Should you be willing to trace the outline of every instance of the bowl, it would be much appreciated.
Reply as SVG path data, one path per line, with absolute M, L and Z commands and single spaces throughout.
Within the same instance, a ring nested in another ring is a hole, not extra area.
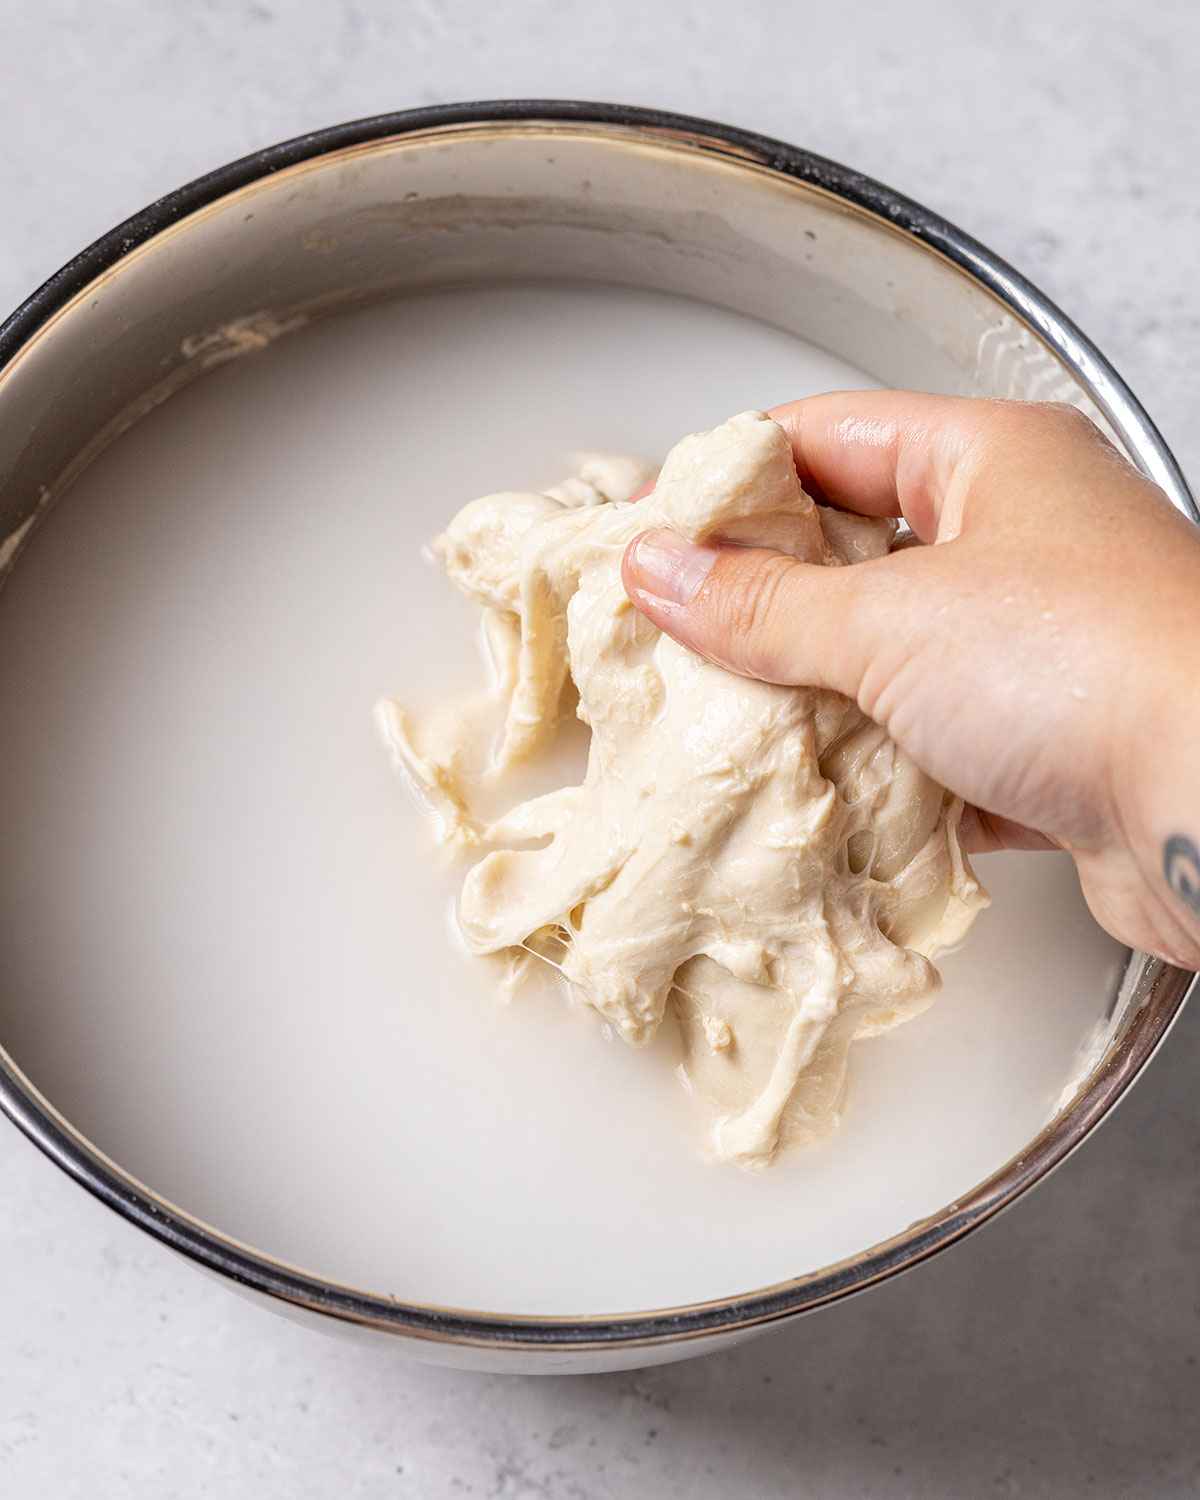
M 83 251 L 0 326 L 0 584 L 16 570 L 52 504 L 115 440 L 201 376 L 341 314 L 447 288 L 557 280 L 669 292 L 799 335 L 885 383 L 949 392 L 1071 402 L 1089 413 L 1187 516 L 1197 512 L 1176 463 L 1145 412 L 1101 353 L 1025 278 L 945 220 L 863 175 L 806 151 L 734 128 L 645 109 L 555 101 L 511 101 L 406 111 L 325 129 L 253 154 L 170 194 Z M 129 1222 L 246 1295 L 328 1330 L 381 1338 L 420 1359 L 483 1369 L 559 1372 L 625 1368 L 701 1354 L 835 1302 L 913 1266 L 989 1220 L 1044 1178 L 1100 1124 L 1142 1070 L 1178 1015 L 1193 977 L 1145 954 L 1130 953 L 1098 1005 L 1104 1019 L 1043 1127 L 1010 1159 L 918 1221 L 831 1264 L 742 1293 L 676 1306 L 556 1316 L 434 1305 L 405 1298 L 404 1287 L 373 1292 L 299 1268 L 238 1240 L 142 1183 L 57 1109 L 15 1047 L 0 1053 L 0 1106 L 48 1158 Z M 139 1057 L 127 1058 L 129 1087 L 141 1086 Z

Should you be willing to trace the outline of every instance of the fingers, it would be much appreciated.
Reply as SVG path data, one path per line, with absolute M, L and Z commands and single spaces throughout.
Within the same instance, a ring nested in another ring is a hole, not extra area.
M 769 412 L 789 437 L 802 485 L 830 503 L 866 515 L 903 516 L 923 542 L 936 540 L 944 497 L 950 492 L 986 417 L 988 404 L 912 392 L 848 391 L 836 392 L 786 404 Z
M 781 405 L 768 412 L 787 434 L 802 484 L 815 498 L 862 515 L 903 516 L 921 542 L 946 541 L 960 534 L 971 518 L 1015 504 L 1036 512 L 1039 499 L 1086 498 L 1098 479 L 1111 486 L 1117 471 L 1140 488 L 1147 484 L 1082 413 L 1067 405 L 941 396 L 909 391 L 869 390 L 834 392 Z M 639 501 L 654 488 L 648 483 L 631 498 Z
M 1008 606 L 1015 596 L 993 538 L 1005 533 L 1009 572 L 1043 550 L 1048 536 L 1085 526 L 1089 535 L 1120 542 L 1130 513 L 1130 485 L 1146 486 L 1084 416 L 1070 408 L 1044 404 L 972 400 L 902 392 L 836 392 L 779 407 L 773 415 L 788 436 L 801 479 L 826 498 L 863 514 L 904 514 L 922 541 L 945 543 L 962 535 L 969 550 L 921 547 L 846 568 L 814 568 L 770 549 L 691 544 L 665 529 L 634 540 L 623 563 L 626 586 L 633 600 L 662 629 L 707 657 L 739 673 L 777 682 L 829 686 L 857 699 L 869 714 L 897 699 L 895 674 L 920 645 L 941 634 L 948 648 L 958 639 L 945 616 L 971 599 L 981 626 L 990 618 L 984 597 L 991 577 Z
M 801 563 L 784 554 L 766 549 L 692 543 L 670 529 L 657 529 L 634 539 L 623 557 L 623 581 L 632 600 L 658 627 L 703 656 L 735 672 L 773 682 L 828 687 L 856 698 L 874 641 L 870 637 L 875 611 L 857 607 L 864 579 L 877 566 L 869 563 L 852 568 L 828 568 Z
M 898 391 L 847 391 L 821 395 L 777 407 L 769 413 L 787 433 L 804 487 L 831 504 L 863 514 L 903 516 L 922 542 L 944 541 L 961 533 L 970 516 L 995 503 L 1010 504 L 1015 496 L 1029 504 L 1053 482 L 1061 494 L 1063 473 L 1092 471 L 1098 460 L 1110 469 L 1114 461 L 1133 473 L 1086 417 L 1072 408 L 1055 404 L 983 400 Z

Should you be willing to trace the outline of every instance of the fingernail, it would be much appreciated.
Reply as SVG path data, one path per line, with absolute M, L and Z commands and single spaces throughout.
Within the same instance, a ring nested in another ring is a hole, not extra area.
M 718 555 L 718 549 L 707 545 L 692 543 L 676 532 L 665 528 L 644 533 L 632 543 L 630 558 L 637 586 L 649 596 L 678 605 L 687 605 L 693 600 L 709 573 Z

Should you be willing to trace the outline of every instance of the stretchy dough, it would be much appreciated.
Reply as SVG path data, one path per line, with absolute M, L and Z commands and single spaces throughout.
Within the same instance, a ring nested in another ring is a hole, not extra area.
M 500 493 L 467 504 L 434 546 L 452 582 L 486 609 L 497 687 L 508 706 L 489 777 L 544 749 L 571 703 L 592 733 L 586 779 L 514 807 L 490 825 L 475 819 L 459 768 L 463 747 L 480 729 L 468 705 L 413 727 L 394 704 L 383 707 L 384 726 L 399 758 L 439 813 L 443 839 L 483 856 L 468 870 L 459 903 L 461 933 L 476 954 L 529 953 L 557 964 L 569 985 L 631 1044 L 652 1038 L 671 1009 L 679 1021 L 685 1077 L 708 1111 L 712 1152 L 720 1159 L 765 1165 L 781 1143 L 814 1138 L 837 1123 L 850 1041 L 888 1029 L 926 1007 L 940 982 L 930 958 L 963 936 L 985 898 L 958 846 L 961 803 L 921 773 L 853 703 L 833 692 L 772 686 L 733 676 L 663 636 L 628 600 L 619 577 L 623 547 L 641 530 L 665 524 L 696 540 L 715 536 L 775 546 L 811 563 L 843 566 L 888 552 L 894 526 L 817 507 L 801 489 L 784 432 L 762 413 L 746 413 L 674 447 L 647 499 L 627 502 L 646 474 L 631 462 L 591 460 L 579 477 L 549 494 Z

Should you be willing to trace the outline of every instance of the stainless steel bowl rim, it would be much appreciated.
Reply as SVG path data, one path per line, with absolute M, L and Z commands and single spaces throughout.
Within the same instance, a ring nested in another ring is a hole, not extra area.
M 1135 1036 L 1123 1059 L 1093 1078 L 1071 1106 L 1023 1154 L 942 1213 L 845 1262 L 760 1291 L 690 1306 L 621 1315 L 562 1317 L 518 1316 L 407 1303 L 324 1280 L 237 1243 L 157 1197 L 90 1146 L 0 1053 L 0 1108 L 52 1160 L 103 1203 L 183 1256 L 253 1291 L 345 1322 L 389 1330 L 413 1339 L 475 1347 L 576 1350 L 664 1344 L 749 1329 L 813 1310 L 914 1266 L 992 1218 L 1059 1165 L 1113 1108 L 1165 1038 L 1191 989 L 1187 977 L 1175 971 L 1171 998 Z M 783 142 L 707 120 L 625 105 L 554 100 L 502 100 L 403 110 L 314 131 L 245 156 L 164 196 L 90 245 L 29 296 L 0 326 L 0 372 L 48 321 L 88 284 L 158 233 L 227 194 L 287 167 L 350 147 L 450 126 L 566 122 L 647 132 L 667 140 L 681 137 L 808 184 L 885 221 L 945 257 L 999 299 L 1050 347 L 1127 437 L 1141 466 L 1154 468 L 1183 510 L 1200 519 L 1181 472 L 1154 424 L 1109 362 L 1066 316 L 1025 277 L 945 218 L 853 169 Z

